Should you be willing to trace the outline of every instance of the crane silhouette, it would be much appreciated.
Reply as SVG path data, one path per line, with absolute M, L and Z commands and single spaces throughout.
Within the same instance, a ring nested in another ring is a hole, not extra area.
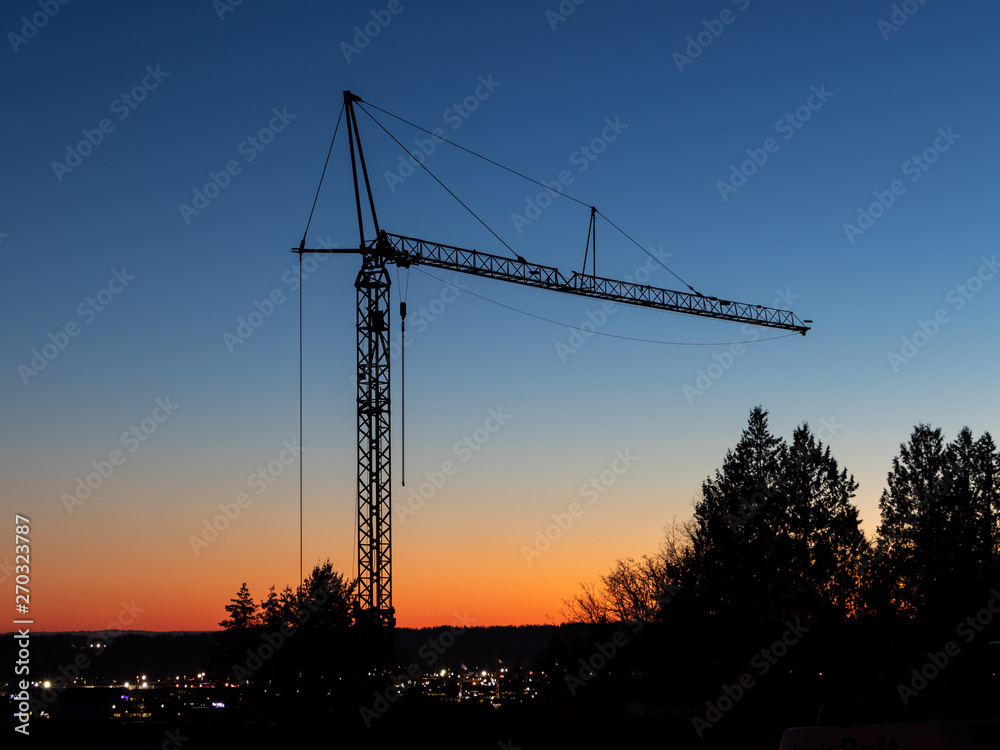
M 304 236 L 294 253 L 360 253 L 362 264 L 355 281 L 357 300 L 357 403 L 358 451 L 357 503 L 358 513 L 358 579 L 356 618 L 373 626 L 394 627 L 395 613 L 392 602 L 391 550 L 390 383 L 390 277 L 387 267 L 430 266 L 575 295 L 654 309 L 775 328 L 805 334 L 810 328 L 789 311 L 705 296 L 695 292 L 680 292 L 597 276 L 593 274 L 573 272 L 567 275 L 553 267 L 531 263 L 519 256 L 511 258 L 384 232 L 379 224 L 354 107 L 364 101 L 345 90 L 344 102 L 360 240 L 357 248 L 307 249 Z M 363 214 L 362 181 L 367 197 L 375 235 L 366 238 Z M 593 234 L 596 259 L 595 211 L 592 207 L 587 252 Z M 400 306 L 400 319 L 405 320 L 405 301 Z

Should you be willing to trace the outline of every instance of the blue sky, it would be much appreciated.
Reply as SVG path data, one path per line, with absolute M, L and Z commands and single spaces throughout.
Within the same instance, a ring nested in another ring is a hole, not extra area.
M 298 301 L 291 248 L 301 238 L 345 90 L 545 183 L 569 174 L 564 191 L 599 210 L 702 293 L 786 309 L 816 322 L 808 335 L 761 342 L 778 331 L 620 307 L 590 337 L 492 303 L 578 327 L 598 315 L 598 302 L 415 268 L 392 278 L 408 301 L 406 464 L 411 486 L 456 456 L 452 448 L 500 407 L 512 416 L 396 533 L 396 607 L 417 622 L 448 620 L 451 607 L 480 606 L 485 621 L 545 621 L 577 585 L 606 571 L 615 558 L 652 552 L 671 518 L 686 519 L 702 482 L 735 443 L 753 405 L 763 404 L 778 435 L 807 421 L 862 484 L 857 499 L 869 532 L 892 457 L 918 421 L 942 427 L 950 439 L 966 424 L 978 435 L 995 427 L 997 271 L 998 66 L 994 49 L 1000 9 L 988 2 L 694 3 L 295 3 L 85 3 L 12 2 L 0 16 L 6 101 L 2 150 L 8 188 L 0 213 L 0 247 L 4 252 L 2 335 L 4 506 L 37 516 L 39 581 L 53 624 L 71 626 L 56 578 L 69 563 L 92 575 L 98 620 L 124 597 L 146 597 L 152 612 L 183 588 L 143 582 L 141 574 L 199 581 L 205 601 L 190 627 L 214 625 L 212 607 L 248 577 L 257 589 L 293 582 L 298 571 L 298 463 L 281 464 L 282 444 L 298 437 Z M 305 280 L 305 558 L 350 567 L 354 534 L 354 256 L 330 256 Z M 565 271 L 582 267 L 588 209 L 438 143 L 425 163 L 521 256 Z M 361 128 L 383 229 L 505 255 L 507 250 L 420 170 L 398 180 L 402 150 L 362 113 Z M 309 233 L 309 245 L 358 242 L 347 148 L 340 133 Z M 625 449 L 639 457 L 591 509 L 530 567 L 519 550 Z M 249 474 L 277 460 L 283 472 L 206 550 L 195 556 L 188 540 L 248 485 Z M 648 272 L 646 255 L 603 222 L 598 228 L 598 274 L 618 277 Z M 125 449 L 125 460 L 71 513 L 63 497 L 113 451 Z M 238 347 L 224 338 L 268 299 L 274 309 Z M 373 109 L 368 110 L 408 148 L 426 136 Z M 223 186 L 196 215 L 183 209 L 216 174 Z M 481 601 L 483 582 L 495 574 L 504 593 L 495 611 Z M 548 206 L 528 224 L 517 219 L 541 193 Z M 130 453 L 120 436 L 137 424 L 146 439 Z M 647 283 L 677 289 L 677 279 L 657 266 Z M 463 575 L 426 593 L 441 572 L 461 563 Z M 179 406 L 160 423 L 151 414 L 166 397 Z M 394 423 L 399 424 L 399 367 L 395 367 Z M 527 610 L 517 609 L 523 590 L 538 591 Z M 149 624 L 182 622 L 160 613 L 147 615 Z M 396 498 L 402 442 L 395 433 Z M 640 344 L 621 336 L 693 345 Z

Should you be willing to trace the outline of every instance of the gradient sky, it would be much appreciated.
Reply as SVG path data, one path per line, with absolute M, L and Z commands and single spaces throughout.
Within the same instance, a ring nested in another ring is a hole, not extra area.
M 998 425 L 996 336 L 1000 69 L 995 50 L 1000 10 L 993 2 L 794 2 L 560 3 L 299 2 L 69 2 L 50 18 L 43 3 L 17 0 L 2 10 L 4 201 L 0 204 L 3 510 L 31 517 L 34 629 L 213 629 L 244 580 L 257 599 L 298 579 L 298 461 L 284 444 L 298 438 L 298 326 L 295 257 L 345 90 L 544 182 L 568 170 L 566 192 L 597 208 L 643 245 L 670 254 L 668 266 L 703 294 L 789 309 L 816 322 L 809 335 L 762 341 L 783 332 L 619 306 L 592 337 L 506 308 L 580 327 L 602 308 L 591 300 L 416 268 L 393 277 L 394 303 L 407 290 L 406 489 L 399 486 L 402 439 L 394 432 L 394 501 L 398 509 L 449 460 L 457 470 L 394 528 L 394 601 L 400 626 L 444 624 L 461 611 L 482 625 L 559 622 L 564 601 L 620 558 L 655 552 L 667 523 L 688 518 L 703 479 L 721 465 L 757 403 L 769 410 L 773 432 L 790 438 L 794 426 L 807 421 L 861 484 L 856 500 L 869 533 L 892 458 L 918 421 L 941 427 L 950 440 L 966 424 L 978 435 Z M 325 558 L 350 574 L 355 553 L 354 255 L 325 256 L 305 282 L 304 558 L 307 569 Z M 562 197 L 527 225 L 514 224 L 542 189 L 439 143 L 426 164 L 524 258 L 568 271 L 582 266 L 589 211 Z M 507 251 L 423 172 L 393 181 L 403 151 L 362 113 L 361 126 L 383 229 L 502 255 Z M 347 144 L 340 133 L 309 234 L 309 246 L 357 244 Z M 598 229 L 598 274 L 617 277 L 646 273 L 647 256 L 603 222 Z M 530 565 L 522 551 L 576 501 L 584 511 Z M 225 338 L 271 294 L 278 304 L 241 345 Z M 197 215 L 180 208 L 231 162 L 231 175 Z M 221 511 L 246 505 L 204 548 L 190 544 Z M 404 145 L 423 135 L 370 109 Z M 3 590 L 12 594 L 13 544 L 5 531 Z M 78 486 L 97 466 L 111 471 L 84 500 Z M 601 475 L 613 480 L 592 504 L 580 488 Z M 657 266 L 648 283 L 678 289 L 676 278 Z M 400 370 L 395 359 L 393 425 L 399 427 Z M 591 161 L 578 149 L 614 133 Z M 492 409 L 506 415 L 499 430 L 484 432 Z M 882 196 L 871 223 L 857 215 Z M 623 337 L 716 346 L 641 343 Z M 742 167 L 750 176 L 722 188 Z M 479 450 L 455 450 L 467 436 Z

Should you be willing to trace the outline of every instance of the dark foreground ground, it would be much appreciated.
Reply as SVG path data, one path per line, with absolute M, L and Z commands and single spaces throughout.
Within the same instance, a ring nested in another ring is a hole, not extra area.
M 27 742 L 9 725 L 3 729 L 2 747 L 63 748 L 70 747 L 80 750 L 134 750 L 151 748 L 218 749 L 338 747 L 394 748 L 420 746 L 443 748 L 506 750 L 537 748 L 695 747 L 707 748 L 729 746 L 728 742 L 701 742 L 689 738 L 683 742 L 662 727 L 606 727 L 599 730 L 568 730 L 554 713 L 520 708 L 495 709 L 485 706 L 414 702 L 398 704 L 370 728 L 360 725 L 355 716 L 334 715 L 269 715 L 216 717 L 211 721 L 137 722 L 125 723 L 79 722 L 54 723 L 35 722 Z M 777 747 L 777 742 L 761 736 L 747 745 L 745 737 L 742 747 Z
M 33 641 L 33 669 L 58 674 L 75 653 L 87 653 L 92 664 L 81 672 L 88 682 L 68 689 L 46 707 L 52 718 L 33 717 L 27 739 L 14 731 L 15 721 L 5 710 L 0 729 L 0 748 L 153 749 L 169 750 L 340 747 L 392 748 L 421 747 L 503 750 L 542 748 L 701 748 L 778 749 L 785 729 L 818 725 L 879 725 L 871 740 L 806 737 L 788 750 L 904 750 L 910 747 L 1000 749 L 1000 665 L 993 639 L 984 637 L 951 657 L 915 638 L 889 640 L 877 631 L 826 631 L 817 626 L 786 649 L 771 649 L 783 635 L 747 636 L 746 643 L 709 633 L 699 642 L 656 630 L 583 632 L 566 629 L 471 629 L 444 652 L 426 648 L 440 641 L 447 628 L 403 633 L 397 642 L 398 674 L 409 668 L 428 676 L 446 667 L 448 677 L 415 683 L 402 694 L 380 702 L 387 683 L 372 677 L 368 685 L 324 682 L 326 695 L 294 687 L 276 700 L 271 682 L 260 682 L 249 692 L 220 684 L 183 688 L 160 684 L 144 690 L 107 687 L 100 674 L 133 674 L 140 665 L 151 673 L 204 669 L 205 634 L 116 638 L 113 648 L 87 651 L 71 636 Z M 468 676 L 506 665 L 498 704 L 492 687 L 476 687 Z M 128 692 L 132 714 L 117 715 Z M 907 733 L 923 738 L 916 744 L 902 740 Z M 937 732 L 949 740 L 928 744 Z
M 34 721 L 27 739 L 13 731 L 13 724 L 4 725 L 0 747 L 71 748 L 82 750 L 139 750 L 152 749 L 217 750 L 265 748 L 359 747 L 376 748 L 426 747 L 469 750 L 632 748 L 778 748 L 785 727 L 815 722 L 786 722 L 797 710 L 777 711 L 750 702 L 732 711 L 698 737 L 684 708 L 675 704 L 598 699 L 494 706 L 419 697 L 399 700 L 366 727 L 356 709 L 321 712 L 275 713 L 248 710 L 214 711 L 204 717 L 182 717 L 173 721 Z M 982 721 L 988 715 L 999 716 L 997 696 L 950 696 L 911 706 L 904 712 L 876 701 L 826 705 L 824 724 L 880 723 L 875 735 L 884 739 L 870 750 L 903 750 L 914 745 L 892 739 L 913 732 L 930 740 L 935 726 L 952 739 L 944 744 L 922 744 L 918 747 L 944 747 L 983 750 L 1000 747 L 1000 719 Z M 868 745 L 812 742 L 798 745 L 797 750 L 857 750 Z

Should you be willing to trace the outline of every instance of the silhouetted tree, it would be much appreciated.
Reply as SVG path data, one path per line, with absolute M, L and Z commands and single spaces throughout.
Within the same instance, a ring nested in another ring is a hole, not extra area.
M 941 430 L 920 423 L 914 428 L 908 443 L 901 444 L 899 455 L 894 458 L 880 501 L 881 521 L 876 534 L 876 550 L 866 572 L 870 603 L 876 613 L 885 616 L 897 614 L 912 617 L 920 606 L 920 592 L 915 589 L 919 575 L 917 556 L 917 537 L 918 519 L 941 500 L 944 490 L 944 448 Z
M 580 583 L 581 593 L 568 600 L 564 600 L 563 616 L 568 622 L 592 625 L 602 625 L 610 623 L 612 619 L 610 603 L 605 591 L 593 583 Z
M 278 631 L 282 626 L 293 627 L 297 621 L 297 597 L 288 585 L 279 595 L 275 588 L 271 586 L 266 600 L 262 600 L 260 604 L 260 618 L 263 629 L 269 631 Z
M 342 574 L 333 570 L 332 563 L 328 560 L 316 566 L 299 588 L 297 599 L 297 617 L 299 625 L 315 631 L 344 629 L 352 623 L 350 608 L 355 586 L 347 582 Z
M 747 426 L 735 448 L 727 453 L 721 469 L 703 483 L 701 497 L 695 504 L 690 553 L 680 581 L 684 600 L 695 600 L 700 616 L 737 616 L 754 624 L 823 615 L 841 618 L 854 614 L 859 590 L 854 560 L 864 545 L 857 509 L 851 502 L 858 484 L 840 467 L 828 449 L 803 425 L 795 430 L 791 447 L 769 431 L 766 411 L 758 406 L 751 411 Z
M 259 619 L 257 606 L 251 596 L 245 581 L 237 594 L 236 598 L 230 600 L 230 604 L 225 606 L 225 610 L 229 613 L 230 617 L 219 622 L 219 626 L 230 632 L 254 630 L 259 624 Z
M 858 487 L 857 482 L 842 469 L 826 447 L 804 425 L 795 429 L 783 466 L 783 481 L 785 489 L 792 568 L 798 575 L 797 587 L 793 592 L 796 607 L 801 615 L 827 615 L 838 619 L 856 615 L 861 607 L 860 577 L 855 560 L 867 549 L 867 542 L 861 529 L 858 509 L 852 502 Z
M 655 617 L 662 597 L 665 574 L 664 566 L 658 556 L 647 556 L 637 561 L 632 558 L 617 561 L 611 572 L 603 578 L 613 618 L 621 622 L 648 622 Z
M 333 570 L 330 560 L 316 566 L 298 589 L 295 605 L 296 631 L 294 646 L 300 673 L 305 680 L 310 691 L 328 690 L 338 682 L 338 678 L 355 673 L 363 662 L 357 652 L 359 640 L 352 630 L 351 604 L 355 586 L 346 581 L 343 575 Z
M 755 622 L 779 618 L 785 610 L 784 597 L 789 588 L 788 551 L 783 560 L 778 558 L 782 542 L 780 531 L 787 518 L 782 490 L 782 467 L 787 449 L 783 441 L 770 433 L 767 422 L 767 412 L 758 406 L 751 412 L 748 424 L 735 448 L 727 452 L 722 467 L 703 483 L 700 498 L 695 505 L 691 537 L 691 553 L 682 585 L 687 599 L 695 599 L 700 616 L 745 617 Z
M 610 572 L 566 603 L 567 624 L 547 652 L 552 668 L 575 663 L 627 622 L 638 624 L 613 664 L 617 676 L 687 665 L 723 663 L 743 670 L 747 654 L 758 653 L 786 620 L 804 620 L 810 634 L 795 645 L 794 668 L 775 670 L 766 688 L 783 703 L 807 694 L 816 700 L 854 695 L 862 684 L 890 693 L 902 674 L 926 664 L 927 648 L 941 649 L 942 638 L 955 639 L 960 624 L 970 633 L 981 631 L 982 613 L 1000 585 L 1000 455 L 988 432 L 978 439 L 966 427 L 947 445 L 939 429 L 919 424 L 894 460 L 880 503 L 881 519 L 873 544 L 866 539 L 853 501 L 858 485 L 805 423 L 794 430 L 790 444 L 770 432 L 765 409 L 754 408 L 736 446 L 726 453 L 722 466 L 704 482 L 691 521 L 671 526 L 657 555 L 618 560 Z M 979 655 L 954 661 L 937 689 L 982 690 L 987 648 L 1000 634 L 996 619 L 974 643 L 963 639 L 961 652 Z
M 954 584 L 959 581 L 968 581 L 980 595 L 998 582 L 998 563 L 997 556 L 1000 533 L 998 526 L 998 513 L 1000 509 L 1000 456 L 990 434 L 986 432 L 976 441 L 968 427 L 961 430 L 955 441 L 948 445 L 944 482 L 951 500 L 947 515 L 947 523 L 951 533 L 951 539 L 941 539 L 936 547 L 940 562 L 940 574 L 939 589 L 955 590 Z M 961 554 L 956 554 L 958 547 L 961 539 Z
M 258 701 L 266 694 L 268 702 L 287 700 L 300 703 L 304 694 L 318 699 L 331 695 L 339 685 L 355 683 L 341 678 L 356 675 L 368 661 L 368 655 L 360 652 L 358 639 L 353 631 L 351 606 L 355 584 L 349 582 L 327 561 L 316 566 L 294 592 L 289 586 L 279 593 L 272 585 L 266 598 L 257 607 L 245 583 L 226 607 L 229 617 L 219 623 L 224 629 L 220 634 L 214 660 L 226 675 L 250 686 Z
M 675 522 L 666 528 L 666 537 L 657 554 L 644 556 L 638 560 L 631 558 L 617 560 L 609 573 L 601 577 L 599 584 L 581 584 L 581 593 L 564 602 L 563 616 L 571 623 L 604 624 L 616 622 L 647 623 L 662 618 L 663 609 L 676 593 L 687 559 L 689 530 Z
M 880 500 L 881 522 L 877 534 L 877 550 L 869 567 L 868 583 L 872 605 L 884 615 L 948 623 L 963 615 L 970 608 L 979 608 L 997 579 L 998 524 L 997 515 L 1000 505 L 997 448 L 988 432 L 976 441 L 968 428 L 963 428 L 954 442 L 945 445 L 941 431 L 921 423 L 915 427 L 908 442 L 901 445 Z
M 209 652 L 213 670 L 217 670 L 229 675 L 234 665 L 244 658 L 246 650 L 256 644 L 260 626 L 260 619 L 257 606 L 251 596 L 245 581 L 235 596 L 225 608 L 230 617 L 218 622 L 223 631 L 217 635 L 215 647 Z

